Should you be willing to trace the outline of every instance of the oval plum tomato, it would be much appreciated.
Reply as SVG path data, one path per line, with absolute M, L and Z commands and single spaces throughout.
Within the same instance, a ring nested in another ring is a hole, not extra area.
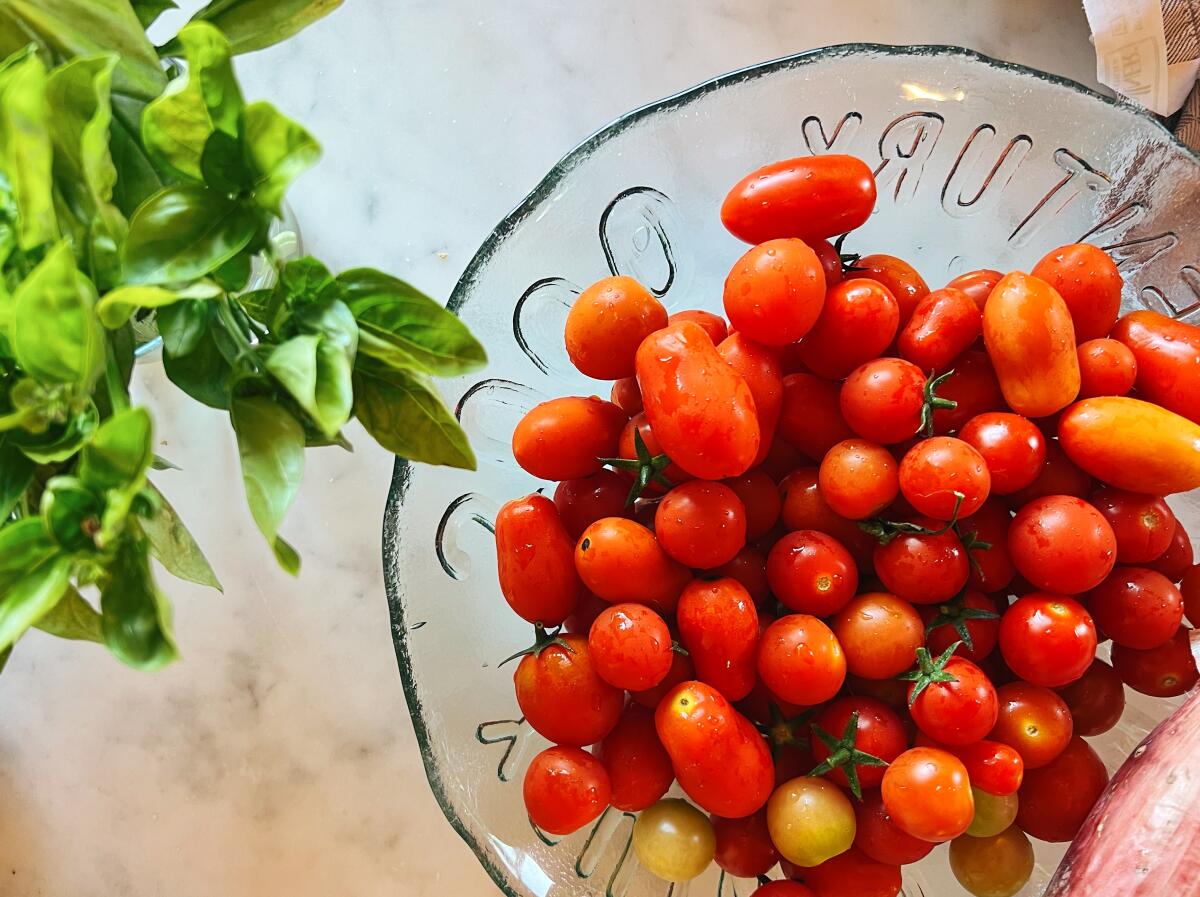
M 896 825 L 887 812 L 880 793 L 877 789 L 864 792 L 863 799 L 856 804 L 856 830 L 854 847 L 870 858 L 887 865 L 905 865 L 919 861 L 932 851 L 935 844 L 912 836 Z
M 681 684 L 663 698 L 655 713 L 657 733 L 671 758 L 678 782 L 688 797 L 708 813 L 730 818 L 739 818 L 755 812 L 765 804 L 774 786 L 774 776 L 770 754 L 765 742 L 751 723 L 744 717 L 712 686 L 694 681 Z
M 648 478 L 645 488 L 641 490 L 641 494 L 663 494 L 672 486 L 693 479 L 691 475 L 667 458 L 644 413 L 640 412 L 631 417 L 623 428 L 619 438 L 617 458 L 626 463 L 622 465 L 638 476 L 642 476 L 643 456 L 648 456 L 652 462 L 645 474 Z M 639 439 L 645 452 L 639 454 Z
M 837 612 L 855 595 L 858 583 L 858 572 L 853 557 L 836 539 L 823 533 L 811 530 L 802 530 L 785 535 L 772 549 L 767 559 L 767 575 L 771 590 L 783 605 L 794 611 L 823 617 Z
M 1194 552 L 1190 538 L 1182 523 L 1177 520 L 1170 545 L 1162 555 L 1145 565 L 1161 573 L 1174 583 L 1180 581 L 1193 564 Z
M 724 484 L 734 492 L 742 503 L 745 513 L 747 539 L 756 539 L 768 533 L 779 519 L 782 504 L 776 484 L 765 471 L 756 468 L 740 476 L 725 480 Z
M 931 292 L 918 302 L 909 321 L 900 332 L 897 341 L 898 354 L 925 371 L 945 371 L 953 361 L 979 339 L 982 329 L 982 311 L 971 298 L 957 289 L 949 287 Z
M 674 324 L 685 321 L 689 321 L 698 325 L 708 334 L 714 345 L 719 345 L 728 335 L 728 328 L 726 322 L 721 316 L 708 311 L 697 309 L 689 309 L 672 313 L 668 318 L 668 324 Z
M 526 772 L 523 787 L 524 802 L 531 821 L 542 831 L 552 835 L 568 835 L 596 819 L 609 806 L 610 792 L 609 777 L 603 765 L 592 755 L 576 747 L 556 746 L 544 750 L 534 757 Z
M 674 780 L 674 773 L 669 756 L 658 739 L 652 710 L 631 703 L 624 710 L 616 726 L 597 746 L 595 754 L 606 770 L 611 784 L 611 805 L 624 812 L 639 812 L 662 798 Z
M 875 443 L 859 439 L 850 439 L 837 444 L 828 451 L 820 464 L 818 482 L 822 496 L 832 510 L 842 517 L 856 520 L 869 518 L 893 502 L 899 492 L 898 466 L 895 459 L 887 449 Z
M 564 526 L 572 539 L 577 539 L 588 526 L 601 518 L 627 516 L 626 499 L 629 492 L 629 483 L 626 478 L 609 469 L 602 469 L 588 477 L 565 480 L 559 483 L 554 492 L 554 503 Z
M 847 669 L 856 676 L 874 680 L 891 678 L 911 668 L 915 661 L 917 649 L 924 644 L 925 634 L 922 622 L 912 605 L 887 592 L 873 592 L 856 596 L 831 622 L 832 629 L 845 654 Z
M 785 376 L 783 383 L 783 401 L 778 427 L 778 435 L 816 463 L 834 445 L 855 435 L 841 415 L 840 392 L 838 385 L 809 373 L 798 373 Z
M 634 852 L 642 867 L 658 878 L 672 882 L 685 882 L 698 876 L 706 870 L 712 862 L 715 851 L 715 836 L 709 819 L 685 800 L 669 798 L 659 801 L 638 815 L 633 827 L 631 841 Z
M 1080 603 L 1062 595 L 1034 592 L 1019 599 L 1005 611 L 1000 623 L 999 644 L 1004 661 L 1019 677 L 1031 683 L 1049 687 L 1065 685 L 1081 677 L 1091 663 L 1097 644 L 1096 629 L 1091 617 Z
M 884 254 L 873 254 L 860 257 L 852 266 L 855 276 L 876 281 L 884 286 L 897 300 L 899 312 L 899 327 L 905 327 L 919 302 L 930 293 L 925 281 L 912 265 L 897 257 Z
M 1008 548 L 1018 572 L 1037 588 L 1061 594 L 1079 594 L 1097 586 L 1112 570 L 1116 561 L 1117 542 L 1112 528 L 1102 514 L 1087 502 L 1072 496 L 1057 495 L 1034 500 L 1022 507 L 1017 513 L 1009 529 Z
M 991 491 L 991 477 L 983 455 L 968 443 L 955 437 L 937 436 L 919 442 L 906 453 L 900 465 L 899 478 L 901 493 L 919 513 L 944 521 L 968 517 L 983 504 Z
M 961 291 L 971 298 L 981 313 L 991 291 L 1003 276 L 1002 272 L 991 269 L 980 269 L 975 271 L 967 272 L 952 279 L 946 286 Z
M 659 503 L 655 516 L 655 533 L 664 551 L 679 562 L 694 568 L 710 568 L 728 563 L 746 543 L 746 523 L 744 507 L 734 491 L 721 483 L 698 480 L 693 480 L 675 487 Z
M 643 605 L 626 603 L 612 606 L 601 612 L 591 627 L 588 637 L 589 651 L 593 665 L 598 675 L 607 682 L 623 690 L 640 691 L 651 688 L 661 682 L 670 670 L 672 661 L 672 640 L 667 625 L 659 615 Z
M 896 299 L 883 284 L 863 277 L 856 277 L 836 284 L 828 290 L 818 319 L 801 343 L 799 356 L 810 371 L 828 379 L 838 379 L 845 376 L 861 364 L 880 355 L 890 345 L 900 325 L 900 310 Z
M 855 229 L 866 221 L 874 207 L 876 196 L 875 182 L 870 167 L 856 157 L 838 153 L 781 160 L 752 171 L 731 188 L 721 206 L 721 222 L 738 239 L 755 244 L 778 238 L 793 237 L 807 241 L 835 236 Z
M 1173 637 L 1165 643 L 1154 648 L 1142 650 L 1114 645 L 1112 652 L 1112 663 L 1123 682 L 1140 693 L 1156 697 L 1172 697 L 1184 694 L 1192 688 L 1200 677 L 1191 644 L 1191 630 L 1181 626 Z
M 996 600 L 971 588 L 942 604 L 922 607 L 918 610 L 926 626 L 926 646 L 931 654 L 937 656 L 945 651 L 955 642 L 961 642 L 954 654 L 977 663 L 992 652 L 997 643 L 1000 617 Z
M 997 741 L 981 740 L 971 744 L 963 745 L 951 750 L 963 762 L 973 787 L 994 796 L 1007 796 L 1015 793 L 1022 782 L 1025 764 L 1019 752 L 1011 746 Z
M 725 312 L 735 330 L 764 345 L 781 346 L 797 341 L 811 330 L 821 312 L 825 299 L 825 281 L 821 262 L 810 247 L 800 239 L 773 239 L 752 247 L 736 262 L 725 280 L 723 298 Z
M 856 795 L 861 794 L 860 788 L 877 787 L 882 780 L 885 767 L 908 747 L 908 737 L 900 717 L 884 703 L 869 697 L 844 696 L 831 703 L 814 718 L 813 756 L 818 765 L 813 774 L 824 773 L 841 787 L 849 787 Z M 855 752 L 861 752 L 882 761 L 881 765 L 856 761 Z M 850 725 L 852 718 L 855 723 L 853 730 Z
M 1183 598 L 1178 588 L 1160 573 L 1145 568 L 1118 566 L 1101 584 L 1086 595 L 1087 606 L 1097 626 L 1118 645 L 1139 649 L 1153 648 L 1170 640 L 1180 626 L 1183 616 Z
M 1176 527 L 1176 517 L 1163 498 L 1108 487 L 1104 487 L 1091 494 L 1089 501 L 1111 525 L 1116 539 L 1118 562 L 1124 564 L 1139 564 L 1153 561 L 1162 556 L 1169 546 Z
M 891 763 L 884 775 L 881 788 L 883 803 L 889 815 L 899 828 L 916 838 L 932 842 L 950 840 L 965 832 L 973 817 L 974 803 L 966 769 L 958 758 L 943 750 L 927 747 L 917 747 L 904 752 Z
M 1054 495 L 1068 495 L 1085 499 L 1093 490 L 1095 482 L 1091 476 L 1083 471 L 1070 460 L 1057 441 L 1052 439 L 1046 442 L 1046 459 L 1036 479 L 1027 487 L 1011 495 L 1009 499 L 1014 508 L 1018 508 L 1036 499 Z
M 526 621 L 555 627 L 572 613 L 584 589 L 574 566 L 573 539 L 566 529 L 553 502 L 541 495 L 534 494 L 505 503 L 496 516 L 495 537 L 500 589 L 510 607 Z
M 1009 554 L 1007 540 L 1012 517 L 1008 508 L 1001 499 L 994 497 L 986 501 L 974 515 L 958 524 L 958 530 L 962 535 L 962 541 L 968 551 L 970 562 L 969 584 L 986 593 L 995 593 L 1006 589 L 1015 577 L 1016 571 Z
M 634 375 L 634 355 L 643 338 L 667 325 L 667 312 L 661 303 L 639 282 L 625 275 L 605 278 L 591 285 L 578 296 L 568 313 L 565 329 L 566 348 L 571 361 L 580 372 L 595 379 L 613 380 Z
M 1017 825 L 1028 834 L 1043 841 L 1064 842 L 1073 838 L 1107 785 L 1109 776 L 1103 762 L 1083 738 L 1074 736 L 1063 751 L 1050 764 L 1027 770 L 1020 790 Z
M 601 598 L 612 603 L 639 603 L 649 605 L 665 613 L 673 612 L 682 588 L 691 578 L 690 571 L 666 554 L 651 531 L 640 524 L 624 518 L 605 518 L 590 525 L 584 532 L 575 549 L 575 566 L 585 585 Z
M 833 536 L 849 550 L 861 568 L 869 568 L 875 542 L 856 523 L 835 513 L 824 499 L 819 486 L 819 470 L 814 467 L 804 467 L 794 471 L 780 482 L 779 489 L 782 498 L 781 521 L 786 530 L 816 530 Z
M 615 381 L 610 392 L 610 400 L 624 411 L 630 417 L 643 411 L 643 404 L 639 387 L 635 376 L 629 376 Z
M 582 747 L 599 741 L 607 735 L 617 723 L 624 703 L 623 692 L 600 678 L 591 659 L 587 639 L 578 635 L 560 635 L 522 658 L 514 674 L 517 702 L 529 725 L 542 736 L 555 743 Z
M 795 881 L 787 880 L 766 881 L 753 891 L 750 897 L 818 897 L 815 893 L 805 885 Z
M 695 323 L 681 322 L 658 331 L 645 339 L 637 351 L 637 376 L 645 407 L 645 413 L 664 451 L 675 463 L 695 476 L 713 480 L 738 475 L 749 469 L 759 449 L 759 428 L 752 395 L 743 377 L 724 362 L 706 333 Z
M 821 264 L 825 277 L 826 289 L 843 280 L 844 275 L 842 258 L 836 247 L 826 239 L 815 239 L 807 242 L 817 256 Z
M 1107 336 L 1117 321 L 1121 304 L 1122 278 L 1116 265 L 1104 251 L 1092 245 L 1077 243 L 1060 247 L 1047 254 L 1033 268 L 1031 274 L 1050 285 L 1061 297 L 1068 309 L 1073 322 L 1076 340 L 1082 342 Z
M 715 816 L 710 817 L 716 838 L 715 863 L 725 872 L 735 877 L 754 878 L 764 875 L 777 864 L 779 856 L 771 840 L 764 808 L 746 817 L 731 819 Z
M 672 653 L 672 665 L 666 677 L 657 685 L 644 691 L 630 692 L 630 698 L 634 703 L 652 710 L 656 709 L 659 703 L 664 696 L 680 684 L 695 679 L 695 669 L 690 657 L 680 653 Z
M 848 849 L 853 841 L 855 826 L 854 812 L 850 801 L 838 787 L 826 780 L 809 776 L 801 776 L 783 783 L 772 794 L 767 806 L 768 825 L 772 840 L 784 860 L 799 867 L 812 867 Z
M 951 842 L 948 855 L 951 870 L 962 887 L 976 897 L 1012 897 L 1024 887 L 1032 875 L 1035 860 L 1034 851 L 1027 836 L 1014 824 L 990 837 L 962 836 Z
M 1073 720 L 1075 734 L 1086 736 L 1099 735 L 1112 729 L 1120 719 L 1125 706 L 1125 696 L 1121 678 L 1112 667 L 1097 657 L 1081 678 L 1070 684 L 1057 690 L 1069 709 Z
M 914 721 L 920 729 L 936 741 L 949 746 L 964 745 L 979 741 L 991 731 L 997 719 L 997 698 L 995 689 L 984 673 L 971 661 L 955 656 L 933 659 L 928 654 L 918 651 L 919 668 L 909 689 L 909 709 Z
M 983 312 L 983 331 L 985 343 L 1006 400 L 1012 410 L 1029 417 L 1042 417 L 1060 410 L 1075 400 L 1079 391 L 1080 377 L 1071 313 L 1059 294 L 1044 281 L 1020 272 L 1013 272 L 1002 278 L 990 296 Z
M 896 897 L 901 891 L 902 881 L 901 868 L 897 865 L 880 863 L 852 846 L 850 848 L 818 865 L 804 871 L 804 882 L 813 888 L 819 897 Z
M 828 626 L 817 618 L 806 614 L 792 614 L 780 618 L 767 627 L 759 641 L 757 666 L 760 677 L 767 688 L 787 702 L 804 705 L 814 705 L 829 700 L 839 691 L 845 679 L 846 661 L 840 644 Z
M 966 586 L 969 575 L 969 562 L 966 550 L 957 535 L 938 521 L 927 518 L 916 518 L 913 523 L 930 532 L 923 533 L 900 533 L 885 544 L 877 545 L 874 551 L 874 565 L 876 574 L 888 591 L 913 604 L 935 604 L 949 600 Z
M 1112 336 L 1128 347 L 1135 357 L 1137 370 L 1136 386 L 1144 398 L 1200 424 L 1200 327 L 1182 322 L 1151 311 L 1135 311 L 1123 317 L 1112 331 Z
M 988 411 L 1005 409 L 1004 399 L 995 372 L 986 352 L 975 348 L 965 352 L 956 359 L 953 370 L 939 385 L 938 394 L 940 398 L 956 403 L 954 408 L 942 407 L 934 410 L 934 431 L 938 434 L 946 434 L 958 431 L 971 418 Z
M 627 420 L 625 413 L 615 404 L 593 397 L 564 397 L 551 399 L 536 406 L 527 413 L 516 426 L 512 439 L 514 458 L 523 469 L 537 478 L 556 481 L 591 476 L 604 466 L 599 459 L 615 456 L 621 431 Z
M 1194 625 L 1200 622 L 1200 564 L 1192 567 L 1185 573 L 1180 582 L 1180 590 L 1184 600 L 1185 613 L 1189 622 Z
M 879 358 L 868 362 L 855 369 L 843 384 L 840 395 L 840 405 L 843 418 L 856 434 L 867 440 L 884 444 L 898 443 L 911 438 L 924 426 L 926 417 L 937 406 L 932 389 L 921 369 L 912 363 L 898 358 Z
M 1116 340 L 1103 338 L 1086 341 L 1080 344 L 1077 350 L 1079 361 L 1081 381 L 1079 398 L 1125 395 L 1133 388 L 1137 374 L 1136 358 L 1131 350 Z
M 760 447 L 755 463 L 761 463 L 767 454 L 774 438 L 781 411 L 783 394 L 782 369 L 775 351 L 763 344 L 754 342 L 741 332 L 730 335 L 717 346 L 718 352 L 733 369 L 742 376 L 751 391 L 759 424 L 760 434 Z
M 1010 494 L 1031 485 L 1042 471 L 1046 455 L 1046 438 L 1036 425 L 1020 415 L 1002 412 L 988 412 L 972 418 L 961 430 L 959 437 L 977 450 L 983 458 L 990 474 L 992 492 L 999 494 Z
M 726 578 L 710 581 L 695 580 L 684 588 L 679 600 L 676 620 L 684 647 L 688 650 L 699 680 L 713 686 L 732 702 L 747 697 L 756 680 L 756 665 L 759 630 L 757 612 L 748 592 L 735 580 Z
M 1058 756 L 1069 742 L 1073 733 L 1073 724 L 1071 714 L 1066 703 L 1059 695 L 1047 688 L 1026 682 L 1011 682 L 997 688 L 998 715 L 996 724 L 988 738 L 1016 749 L 1023 761 L 1026 770 L 1046 765 Z

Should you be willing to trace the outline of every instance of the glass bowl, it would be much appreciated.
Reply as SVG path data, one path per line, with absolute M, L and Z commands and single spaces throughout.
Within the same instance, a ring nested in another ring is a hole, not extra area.
M 973 268 L 1026 269 L 1055 245 L 1088 240 L 1111 252 L 1126 277 L 1125 308 L 1149 307 L 1185 319 L 1200 320 L 1200 161 L 1147 113 L 1068 81 L 956 48 L 849 45 L 806 53 L 727 74 L 626 115 L 572 150 L 483 244 L 454 290 L 450 305 L 486 344 L 491 363 L 483 376 L 444 384 L 480 458 L 478 473 L 396 464 L 384 527 L 384 559 L 393 635 L 403 683 L 430 784 L 446 816 L 504 892 L 511 895 L 748 895 L 755 883 L 722 877 L 714 867 L 687 887 L 667 885 L 640 868 L 628 844 L 633 817 L 611 809 L 592 827 L 556 842 L 534 830 L 522 809 L 521 782 L 525 765 L 546 743 L 520 721 L 509 668 L 497 662 L 529 643 L 532 629 L 509 611 L 498 590 L 490 522 L 502 501 L 546 486 L 515 466 L 508 443 L 522 412 L 545 396 L 607 394 L 610 385 L 582 377 L 568 362 L 561 342 L 565 312 L 580 287 L 611 273 L 633 275 L 661 297 L 669 310 L 696 306 L 720 311 L 722 278 L 745 246 L 723 231 L 717 209 L 727 189 L 747 171 L 777 158 L 837 151 L 861 156 L 877 168 L 879 207 L 866 225 L 850 236 L 847 250 L 892 252 L 914 262 L 932 287 Z M 1093 742 L 1112 770 L 1171 705 L 1132 697 L 1121 727 Z M 966 893 L 952 880 L 942 846 L 903 873 L 908 896 L 949 897 Z M 1023 894 L 1039 894 L 1064 848 L 1038 843 L 1038 869 Z M 1172 502 L 1195 532 L 1200 532 L 1200 501 L 1194 493 Z

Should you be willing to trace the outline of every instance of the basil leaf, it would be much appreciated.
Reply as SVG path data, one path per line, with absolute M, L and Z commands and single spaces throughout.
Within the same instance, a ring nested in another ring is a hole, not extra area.
M 65 425 L 40 434 L 12 433 L 10 437 L 14 444 L 18 446 L 26 457 L 38 464 L 53 464 L 66 461 L 78 452 L 94 431 L 99 421 L 98 411 L 94 403 L 89 401 L 84 409 L 72 415 Z
M 143 28 L 149 28 L 159 17 L 162 13 L 168 10 L 178 9 L 178 5 L 172 0 L 132 0 L 132 6 Z
M 163 340 L 164 352 L 177 357 L 183 357 L 195 350 L 207 332 L 214 314 L 213 306 L 201 301 L 182 301 L 169 307 L 161 307 L 156 316 L 156 321 L 160 335 Z
M 197 13 L 196 18 L 212 22 L 227 35 L 237 55 L 262 49 L 285 40 L 340 6 L 343 0 L 215 0 Z
M 0 528 L 0 650 L 7 648 L 57 603 L 69 584 L 70 558 L 60 552 L 47 531 L 41 518 L 27 518 Z
M 64 240 L 50 250 L 42 261 L 17 288 L 12 297 L 12 345 L 18 363 L 29 375 L 42 382 L 71 384 L 79 387 L 81 392 L 89 393 L 104 366 L 106 346 L 102 327 L 94 313 L 95 291 L 90 281 L 77 272 L 70 244 Z
M 63 639 L 87 641 L 104 644 L 101 617 L 88 601 L 72 586 L 68 586 L 66 592 L 53 607 L 36 622 L 36 628 L 49 634 Z
M 158 669 L 176 658 L 177 651 L 171 629 L 171 608 L 154 583 L 147 556 L 147 542 L 132 536 L 119 542 L 116 556 L 101 587 L 102 630 L 105 643 L 114 655 L 129 666 L 143 670 Z
M 74 476 L 58 476 L 48 481 L 40 503 L 40 512 L 47 529 L 56 543 L 70 554 L 95 549 L 94 535 L 99 529 L 104 507 L 103 499 Z
M 340 293 L 340 288 L 326 266 L 318 260 L 310 256 L 287 262 L 280 273 L 280 285 L 292 304 L 301 304 L 328 298 L 333 293 Z
M 279 291 L 272 289 L 261 289 L 239 295 L 235 298 L 251 318 L 274 329 L 274 323 L 277 315 L 281 310 L 283 298 Z
M 7 177 L 18 211 L 18 234 L 20 247 L 27 250 L 55 240 L 58 234 L 52 187 L 52 170 L 53 150 L 47 123 L 46 86 L 46 67 L 38 56 L 27 52 L 22 57 L 8 59 L 0 70 L 0 168 Z
M 280 113 L 269 103 L 260 101 L 247 106 L 242 116 L 242 141 L 249 167 L 254 172 L 253 198 L 258 205 L 278 216 L 281 212 L 282 200 L 290 184 L 319 160 L 321 152 L 319 144 L 303 127 Z
M 486 353 L 461 320 L 414 287 L 398 279 L 372 269 L 356 269 L 341 273 L 337 279 L 343 289 L 347 304 L 358 322 L 360 331 L 360 351 L 394 368 L 416 367 L 428 373 L 440 376 L 453 376 L 474 371 L 486 364 Z
M 149 487 L 157 497 L 158 507 L 153 516 L 142 520 L 141 525 L 149 541 L 152 554 L 168 572 L 181 579 L 224 591 L 210 564 L 192 535 L 171 505 L 158 489 L 152 483 Z
M 354 374 L 354 413 L 368 432 L 379 444 L 392 453 L 412 460 L 472 470 L 476 469 L 476 460 L 464 432 L 428 382 L 416 372 L 359 365 Z
M 101 298 L 96 307 L 96 313 L 104 326 L 111 329 L 120 328 L 140 308 L 159 308 L 189 299 L 203 300 L 216 298 L 223 293 L 217 285 L 201 281 L 181 290 L 171 290 L 156 286 L 133 286 L 119 287 Z
M 191 397 L 210 407 L 221 409 L 229 408 L 229 382 L 233 369 L 222 353 L 214 335 L 214 330 L 218 327 L 212 303 L 193 300 L 179 303 L 160 309 L 158 319 L 161 332 L 164 338 L 164 370 L 170 380 Z
M 0 526 L 2 526 L 23 494 L 32 482 L 34 470 L 34 465 L 20 450 L 6 434 L 0 434 Z
M 148 411 L 141 407 L 132 407 L 117 413 L 102 424 L 81 452 L 78 473 L 80 480 L 91 489 L 98 491 L 118 489 L 133 485 L 139 488 L 153 459 L 152 436 L 152 422 Z
M 214 131 L 208 136 L 200 160 L 200 169 L 204 182 L 214 190 L 232 196 L 250 189 L 254 182 L 254 174 L 246 161 L 241 143 L 234 137 L 222 131 Z
M 150 196 L 163 187 L 164 181 L 155 167 L 141 141 L 143 111 L 146 105 L 143 101 L 114 94 L 112 98 L 113 118 L 110 137 L 110 149 L 117 172 L 117 181 L 114 187 L 114 202 L 124 215 L 129 216 Z
M 129 282 L 137 284 L 158 284 L 194 280 L 218 268 L 247 246 L 256 235 L 259 225 L 259 216 L 254 209 L 201 185 L 174 185 L 163 189 L 148 199 L 133 215 L 124 254 L 125 276 Z
M 268 397 L 263 397 L 235 398 L 231 403 L 231 420 L 236 433 L 247 500 L 252 515 L 260 530 L 271 545 L 280 566 L 293 575 L 298 574 L 300 561 L 294 549 L 278 535 L 278 529 L 300 486 L 304 464 L 304 430 L 294 417 Z
M 212 272 L 211 276 L 226 292 L 235 293 L 244 288 L 250 277 L 254 252 L 249 247 L 239 253 Z
M 353 404 L 352 372 L 357 348 L 358 332 L 353 316 L 342 302 L 334 300 L 319 306 L 306 306 L 292 321 L 304 332 L 276 347 L 267 359 L 266 367 L 311 417 L 325 437 L 332 438 L 349 420 Z

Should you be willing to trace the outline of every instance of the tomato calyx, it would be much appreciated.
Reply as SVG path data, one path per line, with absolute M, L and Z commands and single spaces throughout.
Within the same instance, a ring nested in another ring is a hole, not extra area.
M 549 631 L 540 623 L 535 623 L 535 640 L 532 645 L 506 658 L 498 664 L 498 668 L 503 666 L 513 660 L 530 655 L 537 657 L 545 650 L 553 645 L 561 648 L 574 655 L 575 650 L 566 640 L 561 637 L 562 629 L 561 625 Z
M 932 372 L 926 382 L 923 393 L 924 400 L 921 415 L 921 426 L 918 432 L 920 436 L 929 437 L 934 434 L 934 411 L 939 410 L 952 410 L 958 407 L 957 401 L 937 396 L 937 389 L 956 372 L 952 369 L 936 377 Z
M 841 737 L 837 738 L 815 723 L 811 727 L 813 734 L 822 741 L 831 752 L 829 757 L 810 771 L 809 776 L 815 777 L 823 775 L 835 769 L 842 769 L 849 783 L 851 791 L 857 799 L 862 800 L 862 792 L 857 770 L 858 765 L 871 766 L 888 766 L 887 762 L 877 756 L 858 750 L 856 746 L 859 714 L 856 709 L 850 715 Z
M 957 682 L 958 678 L 943 669 L 963 641 L 956 641 L 934 660 L 925 647 L 916 648 L 917 668 L 896 677 L 899 681 L 908 681 L 914 683 L 913 689 L 908 699 L 910 709 L 922 692 L 930 685 L 936 682 Z
M 842 267 L 843 274 L 863 271 L 867 269 L 857 267 L 857 262 L 862 258 L 861 253 L 846 253 L 842 252 L 843 245 L 850 233 L 844 233 L 836 239 L 833 246 L 839 257 Z
M 651 455 L 641 435 L 640 430 L 635 428 L 633 435 L 636 458 L 632 459 L 620 458 L 597 458 L 601 463 L 617 469 L 634 472 L 634 482 L 626 499 L 625 507 L 632 507 L 635 501 L 640 497 L 652 481 L 669 489 L 675 485 L 662 473 L 673 463 L 666 453 Z
M 859 522 L 857 526 L 885 546 L 901 535 L 920 535 L 939 536 L 956 529 L 960 509 L 965 499 L 965 494 L 954 490 L 955 502 L 952 518 L 941 527 L 934 529 L 906 521 L 890 521 L 880 518 L 875 518 Z
M 952 626 L 963 644 L 972 652 L 976 649 L 966 623 L 970 620 L 988 620 L 999 619 L 999 614 L 992 611 L 969 607 L 965 603 L 966 589 L 951 599 L 937 606 L 937 614 L 925 628 L 926 638 L 936 629 L 946 625 Z
M 671 640 L 671 650 L 673 653 L 683 657 L 690 657 L 690 652 L 677 640 Z
M 779 749 L 790 747 L 808 747 L 809 740 L 799 733 L 809 728 L 811 719 L 815 712 L 815 707 L 805 710 L 793 717 L 785 717 L 777 704 L 769 702 L 769 711 L 771 719 L 769 725 L 757 725 L 760 731 L 767 739 L 774 754 Z

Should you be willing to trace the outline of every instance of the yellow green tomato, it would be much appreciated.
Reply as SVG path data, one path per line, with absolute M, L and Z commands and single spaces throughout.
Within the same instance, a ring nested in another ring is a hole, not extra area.
M 699 876 L 712 861 L 715 853 L 715 834 L 711 823 L 707 816 L 687 802 L 679 799 L 664 799 L 642 811 L 634 825 L 632 842 L 635 853 L 642 865 L 658 878 L 673 882 L 683 882 Z
M 1032 874 L 1034 863 L 1034 851 L 1028 838 L 1017 826 L 1011 826 L 999 834 L 980 838 L 964 835 L 954 839 L 949 847 L 949 860 L 952 871 L 959 883 L 975 897 L 1011 897 L 1023 888 Z
M 797 777 L 781 785 L 774 791 L 767 804 L 767 819 L 770 836 L 780 854 L 789 861 L 802 867 L 813 867 L 847 850 L 853 842 L 856 831 L 855 813 L 851 802 L 838 787 L 822 778 Z
M 985 838 L 999 834 L 1011 826 L 1016 817 L 1018 808 L 1018 798 L 1017 793 L 1001 796 L 993 795 L 973 787 L 974 811 L 972 822 L 966 831 L 967 835 L 977 838 Z

